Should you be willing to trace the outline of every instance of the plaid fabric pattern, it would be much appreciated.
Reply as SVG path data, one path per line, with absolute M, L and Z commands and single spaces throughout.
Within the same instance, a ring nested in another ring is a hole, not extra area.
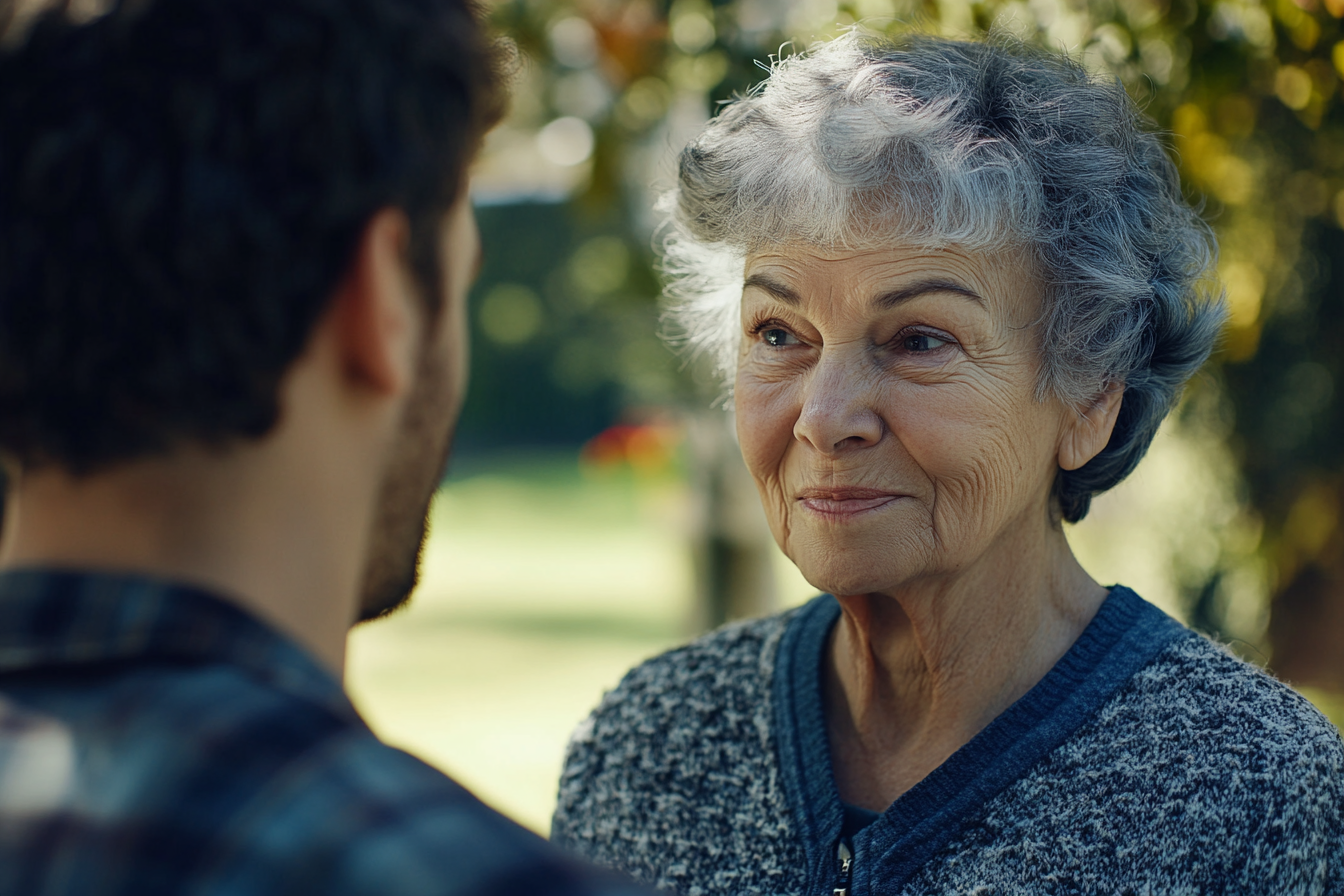
M 198 589 L 138 577 L 22 569 L 0 575 L 0 896 L 191 896 L 509 894 L 536 896 L 636 896 L 632 886 L 575 863 L 485 806 L 441 773 L 377 740 L 351 706 L 338 681 L 291 643 L 237 608 Z

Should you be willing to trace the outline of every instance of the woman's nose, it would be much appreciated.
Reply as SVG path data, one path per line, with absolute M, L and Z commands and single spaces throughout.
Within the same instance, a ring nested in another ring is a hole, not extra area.
M 803 397 L 803 404 L 794 428 L 794 436 L 826 455 L 878 443 L 886 426 L 874 405 L 874 398 L 878 390 L 871 365 L 860 358 L 843 357 L 838 352 L 830 356 L 824 353 L 809 375 Z

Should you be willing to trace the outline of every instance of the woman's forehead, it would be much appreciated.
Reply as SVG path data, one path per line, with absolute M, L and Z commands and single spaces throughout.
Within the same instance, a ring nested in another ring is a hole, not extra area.
M 856 297 L 885 294 L 921 283 L 939 283 L 946 291 L 961 292 L 990 304 L 1013 303 L 1023 293 L 1039 295 L 1039 284 L 1024 252 L 1010 250 L 990 252 L 965 250 L 955 246 L 941 247 L 902 245 L 856 250 L 834 249 L 803 244 L 776 245 L 748 254 L 744 267 L 744 287 L 758 287 L 788 302 L 790 292 L 803 299 L 821 290 L 829 295 L 854 292 Z

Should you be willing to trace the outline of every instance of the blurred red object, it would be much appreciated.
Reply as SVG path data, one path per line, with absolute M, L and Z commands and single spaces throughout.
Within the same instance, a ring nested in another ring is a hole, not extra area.
M 606 429 L 589 440 L 582 449 L 581 458 L 584 463 L 605 468 L 626 464 L 639 472 L 656 472 L 667 468 L 674 459 L 676 447 L 680 440 L 680 430 L 665 424 L 617 424 Z

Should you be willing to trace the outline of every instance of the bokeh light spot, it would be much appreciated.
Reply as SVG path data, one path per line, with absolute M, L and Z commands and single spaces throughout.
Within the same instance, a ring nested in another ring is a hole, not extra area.
M 508 346 L 524 344 L 535 336 L 543 322 L 544 314 L 540 300 L 532 290 L 519 284 L 505 283 L 494 287 L 482 301 L 478 317 L 480 328 L 489 339 L 498 344 Z
M 570 264 L 570 277 L 575 286 L 582 292 L 598 296 L 614 291 L 624 283 L 628 275 L 631 261 L 629 250 L 622 239 L 612 236 L 597 236 L 583 243 L 572 257 Z
M 585 161 L 591 156 L 594 146 L 594 137 L 591 127 L 583 119 L 573 116 L 564 116 L 553 121 L 540 130 L 537 136 L 538 149 L 546 160 L 560 166 L 575 166 Z
M 1312 81 L 1307 72 L 1297 66 L 1286 65 L 1279 68 L 1275 77 L 1275 92 L 1284 105 L 1296 111 L 1304 110 L 1311 99 Z
M 590 66 L 596 61 L 598 53 L 597 35 L 591 25 L 585 19 L 575 16 L 558 19 L 551 27 L 548 34 L 549 42 L 553 56 L 557 62 L 571 68 L 584 68 Z
M 1243 261 L 1234 261 L 1227 264 L 1222 273 L 1222 278 L 1227 289 L 1227 297 L 1229 309 L 1229 326 L 1239 329 L 1249 328 L 1259 319 L 1265 285 L 1264 276 L 1256 265 Z

